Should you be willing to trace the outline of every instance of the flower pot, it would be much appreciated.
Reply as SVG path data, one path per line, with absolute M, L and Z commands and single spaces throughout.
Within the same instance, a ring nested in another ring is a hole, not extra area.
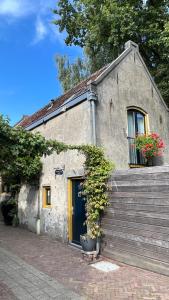
M 17 211 L 17 207 L 16 200 L 12 198 L 8 198 L 10 199 L 6 199 L 1 202 L 1 207 L 2 217 L 3 215 L 5 225 L 13 225 L 13 220 L 15 225 L 15 221 L 18 222 Z
M 163 156 L 155 156 L 153 157 L 149 157 L 151 158 L 147 159 L 147 166 L 162 166 L 164 164 L 164 160 Z
M 5 225 L 12 225 L 13 221 L 13 216 L 11 214 L 12 208 L 13 210 L 13 205 L 8 203 L 8 201 L 3 201 L 1 204 L 1 210 Z
M 90 236 L 86 235 L 81 235 L 80 238 L 80 242 L 83 250 L 87 252 L 95 251 L 96 249 L 96 239 L 92 239 Z
M 147 159 L 147 163 L 145 164 L 149 167 L 152 167 L 153 165 L 152 157 L 148 158 Z
M 162 166 L 164 164 L 164 160 L 163 156 L 154 156 L 156 157 L 152 157 L 153 166 Z

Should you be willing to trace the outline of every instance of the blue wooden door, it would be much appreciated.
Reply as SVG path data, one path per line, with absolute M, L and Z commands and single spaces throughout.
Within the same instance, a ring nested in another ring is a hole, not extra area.
M 86 220 L 85 201 L 84 197 L 82 194 L 82 187 L 83 181 L 79 179 L 75 180 L 72 180 L 72 207 L 73 205 L 72 212 L 72 242 L 76 244 L 80 244 L 80 235 L 86 233 L 86 225 L 84 225 L 85 220 Z

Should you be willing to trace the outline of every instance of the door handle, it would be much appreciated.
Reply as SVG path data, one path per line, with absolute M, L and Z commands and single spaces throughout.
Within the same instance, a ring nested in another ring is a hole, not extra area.
M 72 215 L 74 215 L 74 207 L 72 205 Z
M 80 192 L 82 191 L 78 192 L 78 197 L 81 198 L 82 196 L 82 192 Z

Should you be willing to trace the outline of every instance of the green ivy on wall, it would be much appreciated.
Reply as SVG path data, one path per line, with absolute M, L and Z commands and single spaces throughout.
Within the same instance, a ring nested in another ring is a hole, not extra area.
M 45 154 L 49 155 L 55 152 L 58 154 L 70 150 L 76 150 L 85 155 L 85 161 L 84 165 L 85 173 L 85 179 L 83 187 L 83 192 L 87 200 L 86 203 L 86 211 L 88 234 L 93 238 L 101 236 L 102 232 L 100 222 L 101 215 L 108 204 L 107 187 L 107 183 L 111 170 L 113 170 L 114 166 L 109 160 L 105 158 L 103 149 L 92 145 L 69 145 L 53 140 L 47 140 L 39 133 L 35 133 L 29 132 L 20 127 L 12 128 L 9 124 L 9 120 L 4 118 L 3 116 L 0 116 L 0 170 L 2 178 L 7 184 L 11 186 L 13 192 L 18 194 L 20 185 L 26 182 L 31 183 L 36 182 L 40 178 L 42 167 L 41 157 Z

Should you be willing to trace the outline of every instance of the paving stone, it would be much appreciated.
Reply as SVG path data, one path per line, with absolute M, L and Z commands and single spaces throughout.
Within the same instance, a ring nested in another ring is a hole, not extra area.
M 41 296 L 44 296 L 44 292 L 43 292 L 40 290 L 33 290 L 35 291 L 30 291 L 30 295 L 31 293 L 32 297 L 37 298 Z
M 69 290 L 52 278 L 47 275 L 40 272 L 17 257 L 10 252 L 0 247 L 0 258 L 3 271 L 0 272 L 0 277 L 5 283 L 8 288 L 10 288 L 13 294 L 16 299 L 23 300 L 43 299 L 46 300 L 51 299 L 55 299 L 58 297 L 62 297 L 62 293 L 66 299 L 81 299 L 81 297 Z M 22 265 L 22 269 L 16 266 L 18 262 L 18 266 Z M 15 266 L 15 273 L 13 270 L 13 263 Z M 5 263 L 8 261 L 8 264 Z M 26 277 L 25 279 L 24 274 Z
M 17 298 L 17 299 L 21 300 L 25 299 L 23 300 L 32 300 L 34 299 L 26 290 L 19 286 L 16 287 L 12 288 L 12 291 Z
M 0 299 L 3 300 L 17 300 L 17 299 L 11 290 L 4 282 L 0 281 Z
M 38 236 L 26 230 L 20 228 L 6 227 L 2 225 L 0 228 L 0 245 L 2 248 L 2 252 L 0 252 L 0 280 L 5 280 L 9 274 L 10 280 L 7 282 L 11 282 L 11 278 L 9 273 L 1 276 L 5 263 L 7 266 L 8 272 L 12 271 L 12 276 L 17 273 L 31 284 L 36 286 L 36 290 L 33 290 L 32 285 L 30 289 L 30 295 L 36 299 L 45 300 L 49 299 L 64 300 L 95 299 L 93 300 L 169 300 L 169 278 L 158 274 L 116 262 L 117 261 L 107 260 L 120 266 L 118 270 L 106 273 L 95 269 L 83 261 L 80 251 L 60 242 L 52 240 L 45 236 Z M 7 250 L 11 255 L 10 260 L 7 256 L 1 258 L 1 253 Z M 45 293 L 43 288 L 52 289 L 51 295 Z M 54 296 L 53 290 L 57 292 Z M 41 287 L 38 289 L 38 282 Z M 24 288 L 28 292 L 29 288 Z M 32 294 L 37 291 L 37 294 Z

